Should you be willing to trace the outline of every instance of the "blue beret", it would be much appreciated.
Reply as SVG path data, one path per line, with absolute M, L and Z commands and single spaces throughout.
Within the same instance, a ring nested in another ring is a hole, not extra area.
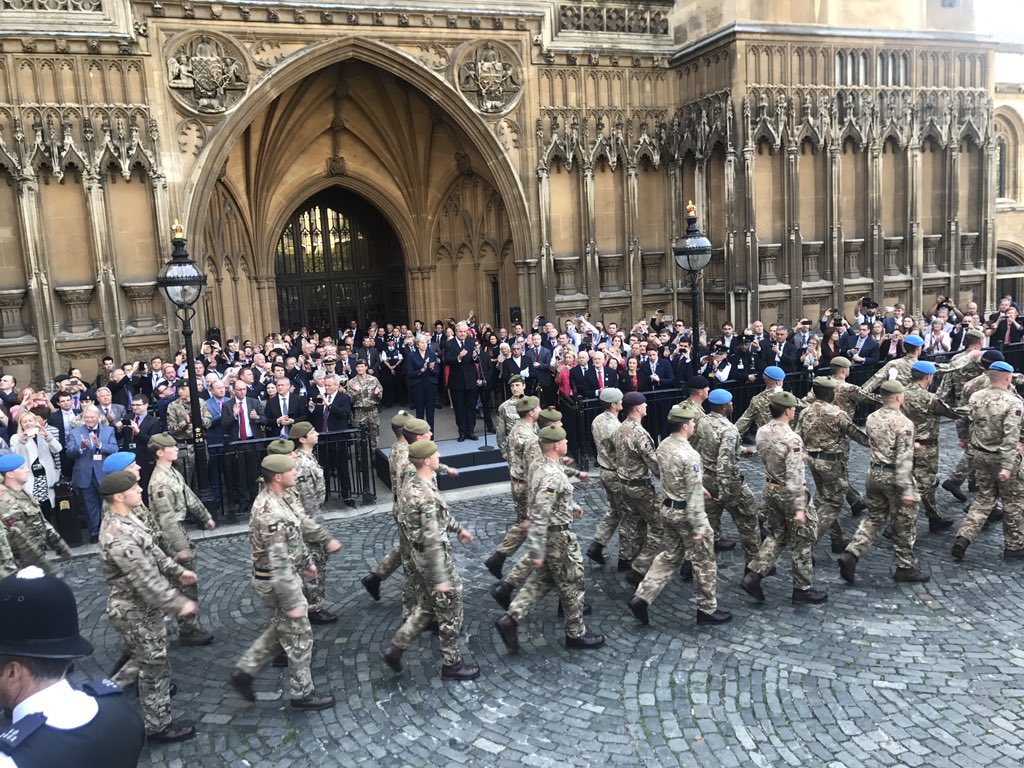
M 0 473 L 3 473 L 15 470 L 25 464 L 25 458 L 17 454 L 9 453 L 4 455 L 0 456 Z
M 103 469 L 105 473 L 109 474 L 120 471 L 125 469 L 137 460 L 135 453 L 122 451 L 113 454 L 107 457 L 103 462 Z
M 778 381 L 783 381 L 786 374 L 782 368 L 775 366 L 769 366 L 763 371 L 763 375 L 768 378 Z
M 918 361 L 913 365 L 911 370 L 914 372 L 921 373 L 928 375 L 933 375 L 937 372 L 937 368 L 931 362 L 923 361 Z
M 715 389 L 709 394 L 708 399 L 709 402 L 714 405 L 723 405 L 732 401 L 733 397 L 732 393 L 724 389 Z
M 997 371 L 1008 372 L 1012 373 L 1014 370 L 1012 366 L 1008 363 L 1004 361 L 996 361 L 989 366 L 988 370 L 993 371 L 993 370 Z
M 917 335 L 908 335 L 904 337 L 904 344 L 915 347 L 923 347 L 924 343 L 923 338 Z

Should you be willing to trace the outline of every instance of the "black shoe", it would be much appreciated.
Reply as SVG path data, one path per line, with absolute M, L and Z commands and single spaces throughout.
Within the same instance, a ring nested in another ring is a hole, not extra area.
M 649 603 L 634 595 L 627 603 L 630 610 L 640 623 L 647 625 L 649 624 Z
M 968 490 L 972 493 L 977 493 L 978 487 L 975 476 L 972 474 L 968 480 Z
M 286 653 L 283 651 L 275 657 L 271 665 L 276 668 L 287 668 L 289 665 L 289 661 Z
M 737 545 L 735 540 L 724 538 L 716 538 L 714 545 L 715 552 L 732 551 Z
M 855 572 L 858 561 L 858 558 L 850 552 L 843 552 L 838 559 L 839 572 L 842 579 L 850 584 L 855 584 Z
M 763 578 L 765 578 L 776 575 L 777 573 L 777 566 L 773 565 L 771 569 L 765 574 L 764 574 Z
M 794 589 L 792 595 L 791 599 L 793 603 L 802 604 L 810 604 L 815 605 L 825 603 L 828 598 L 827 593 L 813 589 L 802 590 Z
M 602 565 L 606 562 L 604 554 L 604 546 L 596 541 L 591 543 L 586 552 L 589 559 Z
M 98 544 L 98 535 L 90 535 L 90 544 Z M 185 738 L 192 738 L 194 735 L 194 728 L 192 734 L 192 735 Z M 180 741 L 184 739 L 176 739 Z M 150 739 L 155 738 L 151 736 Z
M 338 616 L 327 611 L 323 610 L 308 611 L 308 618 L 311 624 L 322 625 L 331 624 L 337 622 Z
M 508 610 L 512 600 L 513 588 L 504 581 L 500 581 L 490 588 L 490 594 L 503 609 Z
M 632 563 L 632 559 L 625 559 L 619 558 L 617 566 L 617 570 L 620 572 L 623 572 L 631 570 Z
M 457 439 L 458 442 L 464 442 L 466 438 L 464 436 L 460 435 L 459 435 Z
M 744 575 L 740 583 L 741 588 L 758 601 L 763 602 L 765 597 L 761 584 L 762 579 L 761 575 L 749 569 Z
M 504 563 L 507 557 L 505 554 L 496 551 L 489 556 L 484 562 L 485 565 L 494 577 L 498 579 L 502 579 L 502 571 Z
M 963 560 L 967 549 L 971 542 L 965 538 L 958 536 L 956 539 L 951 551 L 953 559 L 959 562 Z
M 190 722 L 184 721 L 173 722 L 161 731 L 147 735 L 147 740 L 151 742 L 160 743 L 174 743 L 186 741 L 195 737 L 196 733 L 194 726 Z
M 1019 560 L 1024 559 L 1024 549 L 1016 550 L 1004 549 L 1003 556 L 1005 560 Z
M 380 589 L 381 581 L 380 577 L 373 573 L 370 573 L 360 579 L 362 584 L 373 600 L 378 601 L 380 600 Z
M 730 612 L 718 609 L 711 613 L 707 613 L 700 611 L 697 612 L 697 625 L 705 624 L 709 625 L 722 624 L 732 621 L 733 616 Z
M 517 622 L 510 616 L 506 613 L 496 620 L 495 625 L 506 647 L 509 651 L 514 653 L 519 651 L 520 646 L 517 634 Z
M 929 532 L 939 532 L 950 528 L 953 524 L 953 520 L 939 516 L 929 519 Z
M 255 693 L 253 689 L 253 676 L 235 668 L 229 677 L 229 681 L 233 688 L 246 700 L 250 702 L 255 702 Z
M 334 706 L 335 702 L 334 696 L 329 694 L 323 695 L 318 695 L 315 691 L 302 699 L 291 699 L 290 704 L 292 709 L 302 711 L 315 711 L 328 709 Z
M 466 440 L 474 441 L 478 441 L 479 437 L 475 434 L 467 434 L 465 437 Z
M 855 505 L 851 505 L 851 516 L 858 517 L 867 511 L 868 507 L 867 503 L 862 500 Z
M 584 603 L 582 614 L 584 616 L 588 616 L 592 614 L 592 606 L 588 603 Z M 564 618 L 564 610 L 562 606 L 560 599 L 558 605 L 557 614 L 559 618 Z
M 986 526 L 993 523 L 1002 521 L 1004 517 L 1004 511 L 1001 505 L 996 505 L 985 521 Z
M 603 636 L 588 631 L 584 636 L 577 638 L 573 638 L 566 636 L 565 643 L 567 649 L 584 649 L 586 650 L 599 648 L 604 645 L 605 640 Z
M 439 623 L 435 618 L 428 623 L 424 629 L 424 631 L 436 634 L 439 633 Z
M 401 659 L 404 651 L 390 644 L 379 651 L 379 658 L 389 667 L 396 672 L 402 672 Z
M 841 554 L 845 551 L 850 542 L 844 539 L 831 539 L 831 552 L 834 554 Z
M 443 666 L 441 675 L 443 680 L 467 681 L 475 679 L 480 676 L 480 669 L 478 665 L 461 660 L 458 664 L 447 666 Z
M 960 490 L 960 485 L 949 479 L 942 482 L 941 487 L 949 493 L 960 502 L 965 502 L 968 500 L 966 495 Z
M 930 573 L 916 568 L 897 568 L 894 577 L 894 581 L 902 583 L 927 583 L 930 579 Z
M 693 578 L 693 569 L 692 562 L 688 560 L 684 560 L 680 567 L 680 578 L 685 582 L 692 582 Z
M 642 581 L 644 577 L 643 575 L 631 569 L 625 573 L 624 580 L 632 586 L 637 587 Z

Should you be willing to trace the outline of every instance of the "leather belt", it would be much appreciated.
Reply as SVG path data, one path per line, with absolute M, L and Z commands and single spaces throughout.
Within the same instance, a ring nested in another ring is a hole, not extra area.
M 615 470 L 610 469 L 610 468 L 603 465 L 598 462 L 599 469 L 610 472 L 614 472 Z
M 269 571 L 254 568 L 253 573 L 253 577 L 254 579 L 267 581 L 271 580 L 272 576 L 271 572 Z
M 568 524 L 563 524 L 561 525 L 549 525 L 547 529 L 549 533 L 550 532 L 556 532 L 565 531 L 569 530 L 571 526 Z
M 837 461 L 843 458 L 842 453 L 821 451 L 808 451 L 808 455 L 813 458 L 816 458 L 825 461 Z
M 425 545 L 417 543 L 412 544 L 412 546 L 415 550 L 422 553 L 426 551 Z M 442 550 L 446 550 L 447 546 L 443 543 L 441 545 Z
M 632 487 L 637 487 L 648 486 L 651 484 L 649 479 L 645 478 L 638 478 L 636 479 L 621 479 L 622 484 Z
M 524 485 L 525 484 L 525 480 L 518 479 L 518 478 L 514 477 L 510 478 L 512 483 Z
M 972 447 L 976 450 L 979 450 L 983 452 L 991 454 L 996 454 L 1001 452 L 998 450 L 992 450 L 979 446 L 975 444 L 971 443 Z
M 922 445 L 937 445 L 939 439 L 935 438 L 931 438 L 929 439 L 917 440 L 917 442 Z
M 681 510 L 685 510 L 687 507 L 687 502 L 674 500 L 674 499 L 667 498 L 662 501 L 663 506 L 673 509 Z
M 871 463 L 870 468 L 871 470 L 880 471 L 886 473 L 895 473 L 896 469 L 894 465 L 886 464 Z

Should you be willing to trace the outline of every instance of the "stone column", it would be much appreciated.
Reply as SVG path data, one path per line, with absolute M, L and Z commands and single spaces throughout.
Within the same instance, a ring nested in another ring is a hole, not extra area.
M 849 267 L 841 268 L 839 258 L 843 251 L 843 233 L 841 227 L 840 207 L 841 203 L 841 149 L 837 142 L 833 142 L 829 149 L 829 163 L 827 167 L 827 181 L 829 189 L 826 205 L 826 230 L 828 234 L 828 256 L 831 269 L 833 285 L 832 294 L 832 307 L 843 307 L 846 272 Z
M 625 252 L 628 256 L 625 261 L 625 272 L 617 290 L 623 290 L 630 289 L 632 282 L 632 275 L 636 269 L 633 263 L 634 255 L 638 249 L 639 211 L 638 176 L 638 169 L 636 163 L 630 159 L 626 167 L 625 206 L 626 215 L 625 220 L 625 233 L 626 237 Z M 637 291 L 631 291 L 634 305 L 640 297 Z M 634 308 L 633 316 L 639 316 Z
M 124 358 L 124 352 L 120 331 L 124 324 L 116 292 L 117 278 L 113 257 L 113 246 L 108 225 L 108 210 L 102 172 L 89 170 L 82 174 L 89 224 L 89 239 L 94 261 L 94 269 L 99 301 L 99 325 L 104 337 L 107 352 L 117 358 Z
M 89 309 L 95 289 L 95 285 L 83 285 L 79 286 L 56 287 L 55 290 L 58 294 L 67 311 L 67 318 L 63 329 L 70 333 L 77 334 L 87 333 L 95 328 L 95 323 L 89 315 Z
M 868 239 L 864 244 L 865 262 L 870 265 L 870 273 L 874 280 L 872 293 L 880 302 L 884 293 L 881 264 L 883 247 L 883 237 L 881 221 L 881 160 L 882 148 L 877 139 L 873 137 L 868 146 L 869 155 L 868 170 L 869 184 Z
M 131 313 L 128 319 L 128 324 L 138 328 L 151 328 L 157 325 L 158 319 L 153 310 L 153 300 L 156 290 L 156 281 L 124 283 L 120 287 L 130 303 Z
M 668 186 L 666 198 L 669 206 L 668 219 L 670 226 L 669 241 L 667 245 L 669 253 L 684 230 L 682 217 L 684 204 L 681 199 L 682 181 L 681 162 L 674 158 L 669 164 L 666 175 L 666 182 Z M 633 296 L 632 308 L 634 317 L 640 317 L 643 309 L 641 289 L 642 281 L 641 250 L 637 240 L 630 249 L 630 268 L 631 272 L 629 285 Z M 674 312 L 678 313 L 680 306 L 677 277 L 679 273 L 672 266 L 670 283 L 675 299 L 673 303 Z
M 550 196 L 550 172 L 548 167 L 542 165 L 537 168 L 539 212 L 538 220 L 540 225 L 540 241 L 539 258 L 545 266 L 542 274 L 549 275 L 554 271 L 554 267 L 550 245 L 552 224 L 551 219 L 552 214 Z M 530 297 L 538 287 L 525 285 L 524 270 L 516 270 L 519 277 L 519 289 L 520 303 L 525 313 L 540 313 L 540 308 L 533 305 Z M 554 316 L 553 301 L 547 294 L 544 300 L 544 313 L 548 316 Z
M 574 256 L 564 257 L 554 258 L 554 270 L 557 276 L 556 291 L 557 295 L 568 296 L 578 293 L 578 288 L 576 284 L 576 273 L 579 263 L 579 258 Z
M 957 297 L 959 293 L 959 274 L 961 267 L 960 249 L 959 192 L 960 159 L 959 142 L 950 141 L 948 148 L 949 182 L 947 188 L 947 225 L 945 241 L 940 253 L 941 262 L 939 265 L 940 271 L 950 273 L 950 282 L 948 291 L 951 296 Z
M 25 303 L 26 289 L 11 289 L 7 290 L 0 290 L 0 339 L 16 339 L 27 335 L 22 316 L 22 309 Z
M 818 278 L 816 275 L 805 275 L 802 254 L 802 241 L 797 214 L 799 189 L 798 176 L 798 147 L 791 142 L 786 148 L 784 177 L 785 223 L 786 240 L 783 246 L 783 257 L 787 268 L 790 272 L 790 283 L 792 287 L 790 310 L 798 315 L 803 313 L 803 282 Z
M 44 267 L 46 261 L 37 179 L 30 170 L 17 179 L 18 191 L 18 212 L 22 246 L 25 260 L 28 294 L 36 337 L 39 343 L 40 372 L 43 382 L 49 383 L 61 368 L 53 338 L 57 330 L 56 315 L 48 269 Z
M 904 250 L 910 254 L 909 262 L 911 267 L 912 285 L 909 314 L 920 314 L 923 309 L 922 305 L 923 293 L 924 251 L 921 229 L 920 216 L 922 185 L 921 148 L 920 143 L 916 141 L 911 144 L 909 156 L 910 166 L 908 176 L 909 181 L 908 200 L 909 205 L 908 220 L 908 231 L 909 243 L 906 239 L 903 244 Z
M 643 252 L 641 256 L 642 271 L 643 275 L 642 285 L 645 290 L 655 289 L 663 285 L 663 281 L 661 273 L 661 269 L 664 258 L 664 253 L 654 252 Z
M 582 240 L 584 247 L 584 281 L 583 292 L 586 292 L 595 306 L 599 297 L 600 287 L 600 281 L 598 263 L 598 252 L 595 241 L 596 233 L 595 187 L 594 167 L 592 163 L 588 161 L 583 163 L 582 169 L 583 191 L 583 207 Z

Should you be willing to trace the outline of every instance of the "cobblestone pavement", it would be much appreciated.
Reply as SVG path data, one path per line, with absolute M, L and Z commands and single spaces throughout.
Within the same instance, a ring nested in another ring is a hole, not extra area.
M 261 700 L 249 706 L 224 683 L 234 662 L 263 628 L 267 614 L 255 598 L 247 576 L 247 541 L 237 535 L 200 543 L 202 620 L 218 639 L 208 648 L 171 647 L 176 715 L 195 719 L 200 733 L 195 741 L 146 751 L 141 765 L 173 768 L 201 766 L 643 765 L 648 766 L 1020 766 L 1024 760 L 1024 677 L 1022 567 L 1001 561 L 1002 534 L 991 525 L 957 565 L 948 557 L 953 532 L 931 535 L 920 525 L 917 552 L 934 577 L 930 585 L 895 585 L 891 548 L 883 538 L 863 561 L 855 588 L 841 583 L 826 541 L 817 549 L 816 585 L 830 590 L 830 601 L 822 607 L 792 606 L 789 561 L 780 562 L 778 577 L 766 580 L 767 602 L 757 606 L 737 586 L 743 567 L 737 550 L 720 555 L 719 604 L 735 613 L 733 624 L 711 628 L 695 626 L 691 586 L 674 581 L 651 608 L 651 626 L 639 627 L 624 604 L 632 592 L 612 566 L 587 567 L 588 601 L 594 605 L 590 626 L 608 637 L 604 649 L 567 653 L 553 595 L 521 626 L 522 652 L 509 657 L 492 625 L 501 612 L 486 591 L 492 582 L 481 562 L 513 518 L 510 498 L 500 495 L 456 503 L 455 515 L 475 531 L 478 540 L 454 553 L 466 585 L 464 646 L 483 669 L 476 683 L 442 683 L 436 637 L 426 635 L 405 655 L 405 673 L 395 676 L 376 657 L 399 623 L 400 578 L 386 581 L 381 603 L 372 602 L 357 581 L 394 542 L 393 521 L 387 512 L 329 523 L 345 548 L 330 564 L 329 605 L 343 617 L 335 626 L 315 627 L 314 680 L 339 698 L 335 709 L 315 714 L 293 714 L 282 694 L 282 670 L 268 669 L 256 683 Z M 116 658 L 119 638 L 104 616 L 105 593 L 95 556 L 75 560 L 66 572 L 80 602 L 82 624 L 98 651 L 80 664 L 77 676 L 102 674 Z M 577 493 L 588 513 L 578 528 L 585 547 L 605 500 L 596 482 Z M 854 445 L 853 482 L 863 485 L 866 454 Z M 762 485 L 758 461 L 743 462 L 756 494 Z M 962 507 L 941 489 L 938 498 L 959 521 Z M 943 475 L 959 454 L 943 455 Z M 956 446 L 948 428 L 943 440 Z

